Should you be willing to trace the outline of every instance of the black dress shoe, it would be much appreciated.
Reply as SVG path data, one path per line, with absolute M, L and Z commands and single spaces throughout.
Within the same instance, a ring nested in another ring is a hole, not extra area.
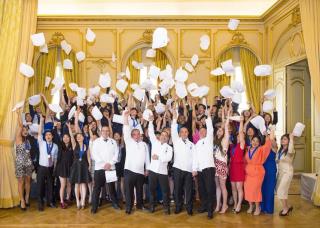
M 57 208 L 55 204 L 53 203 L 51 203 L 47 205 L 48 207 L 53 208 Z
M 181 213 L 181 209 L 177 208 L 176 208 L 174 213 L 177 214 Z
M 91 214 L 96 214 L 97 212 L 97 210 L 91 209 Z
M 24 203 L 27 205 L 25 206 L 29 208 L 30 207 L 30 203 Z
M 131 210 L 130 209 L 126 209 L 125 213 L 129 215 L 131 214 Z
M 213 213 L 212 212 L 208 212 L 208 217 L 207 215 L 208 219 L 213 219 Z
M 190 216 L 194 215 L 193 214 L 193 211 L 191 210 L 187 210 L 187 214 Z
M 120 206 L 118 204 L 114 203 L 113 202 L 112 207 L 117 210 L 121 210 Z
M 203 213 L 207 212 L 207 209 L 205 208 L 200 208 L 196 211 L 198 211 L 198 213 Z

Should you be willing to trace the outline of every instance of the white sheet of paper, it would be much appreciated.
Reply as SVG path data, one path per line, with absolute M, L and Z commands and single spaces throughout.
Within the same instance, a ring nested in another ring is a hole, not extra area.
M 105 171 L 106 182 L 108 183 L 115 182 L 119 179 L 117 179 L 116 170 L 112 170 L 110 171 Z
M 123 124 L 123 116 L 121 115 L 114 114 L 113 117 L 112 122 L 119 123 L 119 124 Z

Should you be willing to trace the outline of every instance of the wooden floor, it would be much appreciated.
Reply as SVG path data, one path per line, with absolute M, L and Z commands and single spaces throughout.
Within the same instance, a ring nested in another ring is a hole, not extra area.
M 292 186 L 290 198 L 289 199 L 294 208 L 292 215 L 287 217 L 279 217 L 278 214 L 280 206 L 276 198 L 276 213 L 273 215 L 266 215 L 254 216 L 246 214 L 245 210 L 241 213 L 236 215 L 229 211 L 225 215 L 215 214 L 213 220 L 208 220 L 205 214 L 199 214 L 195 213 L 193 216 L 189 216 L 184 212 L 178 215 L 172 214 L 168 216 L 164 215 L 160 207 L 153 215 L 146 211 L 138 211 L 129 216 L 124 213 L 124 210 L 118 211 L 113 210 L 110 204 L 103 205 L 95 215 L 90 215 L 90 209 L 88 208 L 83 211 L 79 211 L 73 206 L 65 210 L 58 208 L 57 209 L 45 208 L 45 212 L 37 212 L 36 205 L 35 201 L 27 212 L 22 212 L 19 208 L 7 209 L 0 209 L 0 227 L 129 227 L 217 227 L 221 228 L 228 227 L 236 228 L 245 227 L 243 228 L 252 227 L 278 227 L 310 227 L 315 228 L 320 227 L 320 209 L 314 206 L 309 202 L 300 198 L 300 194 L 293 194 L 299 191 L 296 184 Z

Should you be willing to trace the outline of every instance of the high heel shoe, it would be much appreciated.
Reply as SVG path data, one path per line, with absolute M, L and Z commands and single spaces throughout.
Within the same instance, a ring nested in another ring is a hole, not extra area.
M 25 204 L 25 207 L 22 207 L 21 202 L 20 200 L 20 205 L 19 206 L 22 211 L 26 211 L 27 209 Z
M 60 203 L 60 205 L 62 209 L 66 209 L 67 208 L 67 204 L 63 202 L 64 203 Z
M 280 211 L 279 216 L 287 216 L 293 211 L 293 207 L 291 206 L 285 214 L 283 214 L 283 210 Z

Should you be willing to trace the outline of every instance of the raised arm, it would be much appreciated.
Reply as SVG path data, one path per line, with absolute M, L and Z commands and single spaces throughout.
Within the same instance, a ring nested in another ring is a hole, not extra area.
M 44 123 L 44 119 L 42 115 L 40 115 L 40 122 L 38 130 L 38 142 L 42 142 L 43 141 L 42 134 Z
M 197 119 L 196 117 L 195 106 L 196 104 L 192 102 L 191 105 L 192 103 L 192 134 L 194 134 L 196 129 L 196 123 Z
M 130 128 L 128 118 L 129 114 L 129 110 L 125 110 L 123 113 L 123 119 L 124 117 L 123 123 L 124 121 L 123 128 L 123 137 L 125 142 L 126 142 L 131 139 Z
M 224 136 L 222 140 L 222 146 L 224 151 L 227 151 L 229 146 L 229 136 L 230 138 L 229 129 L 229 115 L 228 115 L 224 125 Z
M 22 142 L 22 137 L 21 135 L 23 126 L 21 118 L 21 112 L 19 110 L 15 113 L 17 113 L 18 123 L 18 128 L 16 132 L 16 135 L 15 140 L 16 144 L 21 144 Z
M 69 122 L 67 123 L 66 124 L 68 128 L 69 133 L 71 140 L 72 148 L 74 149 L 76 146 L 76 144 L 74 136 Z
M 240 148 L 243 150 L 245 147 L 245 141 L 244 126 L 244 118 L 242 115 L 240 118 L 239 134 L 240 144 Z
M 295 152 L 294 149 L 294 137 L 292 133 L 291 133 L 289 137 L 290 139 L 288 147 L 288 154 L 293 156 Z
M 113 136 L 113 132 L 112 125 L 111 117 L 110 116 L 107 118 L 109 131 L 111 136 Z M 100 124 L 101 126 L 101 123 Z
M 153 120 L 153 116 L 149 118 L 148 133 L 151 143 L 154 143 L 157 139 L 154 132 Z
M 177 121 L 177 110 L 174 109 L 173 112 L 173 120 L 171 126 L 171 132 L 172 142 L 174 142 L 179 139 L 179 135 L 177 129 L 178 126 Z
M 75 118 L 74 122 L 75 128 L 76 133 L 81 133 L 81 130 L 79 126 L 79 115 L 81 110 L 79 106 L 78 105 L 77 110 L 75 113 Z

